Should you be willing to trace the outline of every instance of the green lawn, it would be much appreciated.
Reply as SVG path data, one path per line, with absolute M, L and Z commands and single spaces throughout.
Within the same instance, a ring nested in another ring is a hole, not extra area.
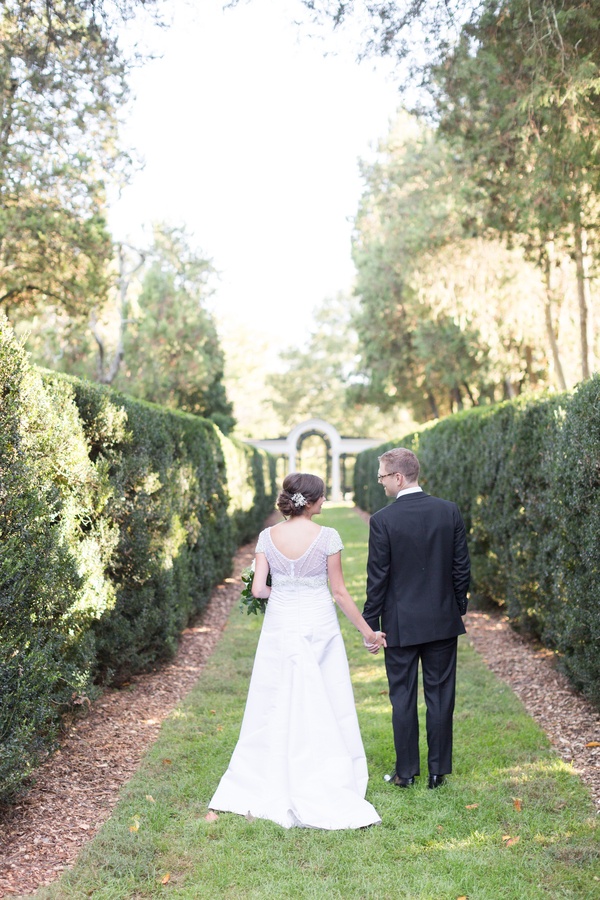
M 455 771 L 443 789 L 427 791 L 425 777 L 411 790 L 399 790 L 382 781 L 393 763 L 390 713 L 383 657 L 366 654 L 357 631 L 342 621 L 353 677 L 356 700 L 371 776 L 367 797 L 380 813 L 384 824 L 364 830 L 337 832 L 282 828 L 268 822 L 221 813 L 217 821 L 206 821 L 207 805 L 227 764 L 238 734 L 260 621 L 234 610 L 219 644 L 195 689 L 171 716 L 138 773 L 125 788 L 114 815 L 61 881 L 35 895 L 40 900 L 92 897 L 101 900 L 116 898 L 305 898 L 447 900 L 527 900 L 531 898 L 600 898 L 600 851 L 596 816 L 588 791 L 549 746 L 549 742 L 510 690 L 489 672 L 464 638 L 459 641 L 459 672 L 455 726 Z M 367 526 L 350 507 L 329 505 L 319 522 L 337 527 L 345 541 L 344 570 L 351 594 L 362 604 L 364 596 Z M 425 749 L 422 745 L 422 771 L 426 773 Z

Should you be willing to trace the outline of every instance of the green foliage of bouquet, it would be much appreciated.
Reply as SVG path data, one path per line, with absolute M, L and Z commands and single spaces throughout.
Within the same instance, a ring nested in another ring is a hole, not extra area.
M 248 615 L 253 614 L 257 615 L 259 611 L 264 614 L 266 609 L 267 599 L 254 597 L 252 593 L 252 587 L 254 575 L 254 566 L 252 565 L 245 568 L 241 574 L 241 579 L 243 584 L 243 588 L 240 595 L 240 611 L 245 609 Z M 267 585 L 271 586 L 271 577 L 269 573 L 267 577 Z

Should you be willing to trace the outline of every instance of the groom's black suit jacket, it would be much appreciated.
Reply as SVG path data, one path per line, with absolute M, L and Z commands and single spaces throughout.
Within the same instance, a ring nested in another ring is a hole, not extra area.
M 430 496 L 423 491 L 403 495 L 373 515 L 370 521 L 369 552 L 367 571 L 367 600 L 362 615 L 373 629 L 385 631 L 388 646 L 408 646 L 450 638 L 465 633 L 460 611 L 466 611 L 466 596 L 470 579 L 470 564 L 464 523 L 456 503 Z

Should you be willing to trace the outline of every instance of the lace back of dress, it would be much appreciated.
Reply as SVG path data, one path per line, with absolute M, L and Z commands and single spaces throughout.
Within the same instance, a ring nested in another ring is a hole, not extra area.
M 270 538 L 265 544 L 265 550 L 272 575 L 280 575 L 295 578 L 322 576 L 326 571 L 328 529 L 323 526 L 317 537 L 301 557 L 295 560 L 290 560 L 279 551 Z

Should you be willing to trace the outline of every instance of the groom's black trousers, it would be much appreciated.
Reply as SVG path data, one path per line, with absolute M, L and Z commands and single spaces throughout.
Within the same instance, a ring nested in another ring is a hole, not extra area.
M 389 647 L 385 649 L 385 661 L 389 685 L 396 759 L 396 774 L 404 779 L 420 774 L 418 711 L 418 669 L 421 662 L 426 709 L 426 720 L 429 774 L 444 775 L 452 772 L 452 722 L 455 700 L 457 637 L 405 647 Z

